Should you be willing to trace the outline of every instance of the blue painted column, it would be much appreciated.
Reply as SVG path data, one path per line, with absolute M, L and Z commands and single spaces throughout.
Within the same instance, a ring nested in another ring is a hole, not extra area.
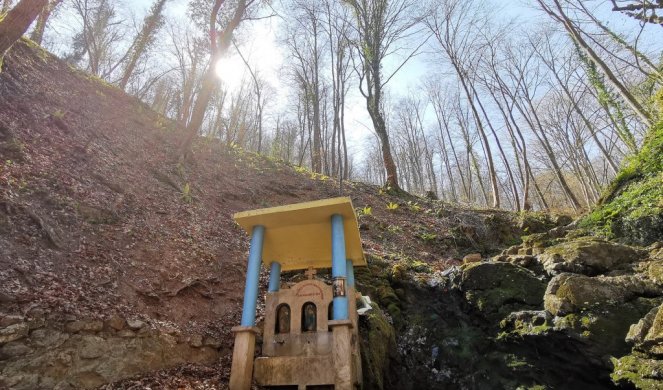
M 333 320 L 344 320 L 349 318 L 348 311 L 348 300 L 345 285 L 347 277 L 346 251 L 345 244 L 343 218 L 340 214 L 335 214 L 331 217 L 332 231 L 332 268 L 333 290 L 334 294 L 333 301 Z
M 276 262 L 271 262 L 270 275 L 268 292 L 278 292 L 280 288 L 280 283 L 281 267 L 280 263 Z
M 348 287 L 354 288 L 355 287 L 355 283 L 354 270 L 352 260 L 347 260 L 346 262 L 347 276 L 347 283 Z
M 255 320 L 258 292 L 259 277 L 265 229 L 264 226 L 258 225 L 253 227 L 251 239 L 244 296 L 241 326 L 255 326 Z

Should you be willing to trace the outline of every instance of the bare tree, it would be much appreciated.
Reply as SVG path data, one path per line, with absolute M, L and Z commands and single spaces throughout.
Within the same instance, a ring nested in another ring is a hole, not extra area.
M 212 96 L 217 86 L 217 80 L 215 67 L 217 63 L 227 52 L 232 40 L 233 34 L 240 24 L 247 16 L 248 11 L 259 1 L 255 0 L 239 0 L 233 9 L 227 9 L 229 16 L 225 22 L 218 20 L 225 18 L 220 18 L 220 11 L 226 0 L 215 0 L 209 18 L 210 43 L 211 57 L 203 78 L 201 87 L 194 104 L 191 116 L 186 128 L 185 133 L 179 148 L 179 154 L 182 159 L 190 152 L 190 148 L 194 138 L 200 129 L 205 117 L 205 112 Z M 220 31 L 216 31 L 219 24 L 222 26 Z
M 579 48 L 606 77 L 609 83 L 615 88 L 630 107 L 640 118 L 645 125 L 651 126 L 653 122 L 650 113 L 645 110 L 641 104 L 618 78 L 614 73 L 585 40 L 576 24 L 569 18 L 563 9 L 558 0 L 551 0 L 552 5 L 548 5 L 545 0 L 536 0 L 540 8 L 554 20 L 562 24 L 564 28 L 572 39 L 578 46 Z
M 111 75 L 122 62 L 122 56 L 118 52 L 117 44 L 125 37 L 125 31 L 122 20 L 118 18 L 114 2 L 107 0 L 72 0 L 72 6 L 79 19 L 81 26 L 80 31 L 74 36 L 72 51 L 65 58 L 74 63 L 83 63 L 89 72 L 105 79 L 110 79 Z
M 47 23 L 51 16 L 58 7 L 62 4 L 63 0 L 50 0 L 40 13 L 35 26 L 29 38 L 41 46 L 42 42 L 44 33 Z
M 426 20 L 426 25 L 437 40 L 452 66 L 460 82 L 479 133 L 486 156 L 492 191 L 492 207 L 500 208 L 498 180 L 492 154 L 491 147 L 486 134 L 484 122 L 480 116 L 478 107 L 480 103 L 470 80 L 470 69 L 477 60 L 473 54 L 478 52 L 472 44 L 472 37 L 478 37 L 473 32 L 480 23 L 472 18 L 476 13 L 476 7 L 472 3 L 454 0 L 450 0 L 440 3 Z
M 159 30 L 163 24 L 163 19 L 162 12 L 167 0 L 155 0 L 147 16 L 145 18 L 141 30 L 136 37 L 125 56 L 128 60 L 124 68 L 122 75 L 118 84 L 121 89 L 125 89 L 139 61 L 146 53 L 149 48 L 153 43 Z
M 404 66 L 406 62 L 416 54 L 427 39 L 423 39 L 421 43 L 406 55 L 405 59 L 396 69 L 393 73 L 385 77 L 382 72 L 385 58 L 399 50 L 403 40 L 417 33 L 415 27 L 421 22 L 416 9 L 417 2 L 413 0 L 346 0 L 347 4 L 352 8 L 355 18 L 353 27 L 355 35 L 353 40 L 354 52 L 359 61 L 360 65 L 355 67 L 359 76 L 360 91 L 366 100 L 367 109 L 372 121 L 374 130 L 380 141 L 382 157 L 386 172 L 386 184 L 394 190 L 400 190 L 396 165 L 391 151 L 391 147 L 383 110 L 383 100 L 384 88 L 394 75 Z
M 298 86 L 302 87 L 306 101 L 310 106 L 308 110 L 311 120 L 309 124 L 312 131 L 312 142 L 310 150 L 311 168 L 314 172 L 322 172 L 324 156 L 322 130 L 323 113 L 321 109 L 323 82 L 321 73 L 324 39 L 323 23 L 324 17 L 321 4 L 302 0 L 293 2 L 293 19 L 289 25 L 286 40 L 286 44 L 294 58 L 291 69 Z
M 21 0 L 16 6 L 9 10 L 7 14 L 0 21 L 0 72 L 2 68 L 3 57 L 13 44 L 24 34 L 35 19 L 46 5 L 48 0 Z
M 663 1 L 659 0 L 611 0 L 613 6 L 612 10 L 622 12 L 629 16 L 634 18 L 643 22 L 663 25 L 663 17 L 656 14 L 656 10 L 663 10 Z

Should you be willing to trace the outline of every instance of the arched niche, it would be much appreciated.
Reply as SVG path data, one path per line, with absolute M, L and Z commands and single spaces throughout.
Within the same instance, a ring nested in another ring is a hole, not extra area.
M 285 334 L 290 333 L 291 315 L 291 311 L 289 305 L 285 303 L 278 305 L 276 312 L 275 330 L 274 333 L 277 334 Z
M 312 302 L 307 302 L 302 305 L 301 318 L 301 332 L 315 332 L 317 329 L 317 309 L 316 305 Z

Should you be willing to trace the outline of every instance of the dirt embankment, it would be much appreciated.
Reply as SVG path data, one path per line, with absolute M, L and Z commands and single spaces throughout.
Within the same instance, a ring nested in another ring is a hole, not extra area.
M 191 160 L 178 164 L 175 154 L 182 128 L 150 110 L 148 106 L 97 79 L 75 69 L 28 42 L 18 43 L 7 57 L 0 78 L 0 318 L 6 333 L 0 358 L 1 381 L 14 388 L 95 385 L 142 372 L 177 366 L 171 374 L 158 374 L 128 383 L 150 383 L 162 386 L 194 385 L 223 387 L 232 340 L 228 330 L 239 322 L 248 239 L 230 218 L 237 211 L 338 196 L 337 182 L 209 139 L 197 140 Z M 348 182 L 345 193 L 360 211 L 364 249 L 372 258 L 409 263 L 416 261 L 435 271 L 444 270 L 471 251 L 489 252 L 519 238 L 513 214 L 494 211 L 475 212 L 419 198 L 383 194 L 378 187 Z M 122 356 L 110 339 L 127 336 L 134 345 L 153 341 L 159 358 L 132 356 L 137 360 L 132 369 L 110 369 L 105 355 Z M 184 364 L 195 359 L 174 358 L 171 349 L 210 348 L 218 367 L 212 369 Z M 38 375 L 24 370 L 30 361 L 39 373 L 41 352 L 56 348 L 63 350 L 58 368 Z M 79 354 L 83 344 L 89 347 L 88 358 Z M 387 210 L 388 203 L 399 204 L 397 210 Z

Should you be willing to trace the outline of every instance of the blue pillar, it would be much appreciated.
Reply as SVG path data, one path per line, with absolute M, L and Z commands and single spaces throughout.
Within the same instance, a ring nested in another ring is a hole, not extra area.
M 345 287 L 347 276 L 346 252 L 344 234 L 343 218 L 340 214 L 335 214 L 331 217 L 332 231 L 332 277 L 334 285 L 333 312 L 333 320 L 344 320 L 349 318 L 348 311 L 348 304 L 347 293 Z M 342 290 L 340 295 L 336 293 L 337 285 Z
M 355 283 L 354 270 L 352 260 L 347 260 L 346 264 L 347 272 L 347 283 L 348 287 L 352 287 L 353 288 L 355 287 Z
M 280 288 L 280 281 L 281 267 L 280 263 L 276 262 L 272 262 L 271 265 L 268 292 L 278 292 Z
M 249 255 L 246 278 L 242 316 L 241 322 L 241 326 L 255 326 L 255 320 L 258 292 L 259 277 L 262 254 L 264 235 L 265 230 L 264 226 L 257 225 L 253 227 L 251 239 Z

